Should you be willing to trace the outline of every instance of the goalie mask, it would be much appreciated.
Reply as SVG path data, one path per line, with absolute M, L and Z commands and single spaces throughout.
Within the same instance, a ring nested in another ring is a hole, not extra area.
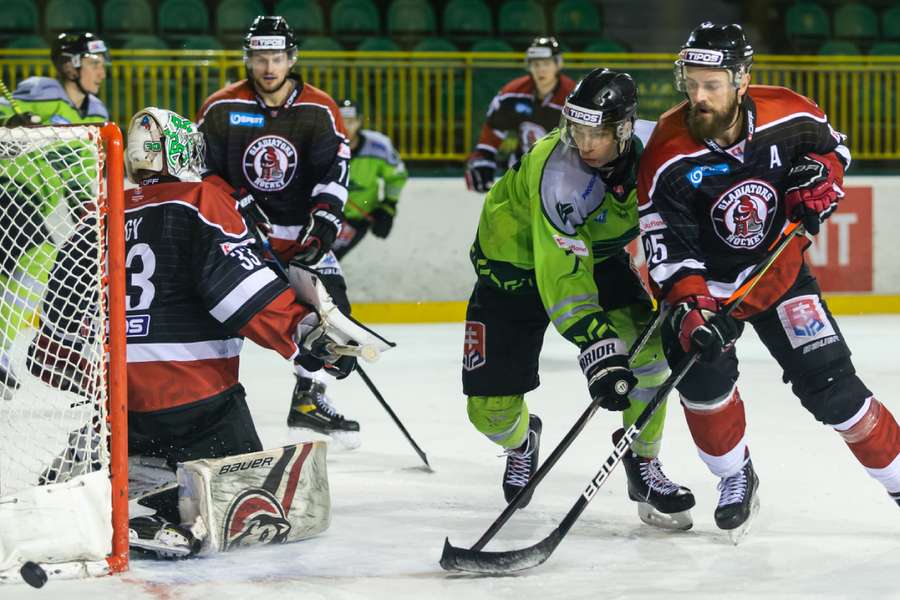
M 739 24 L 717 25 L 710 22 L 704 22 L 692 31 L 674 64 L 674 70 L 676 89 L 685 93 L 685 67 L 694 67 L 720 69 L 729 71 L 735 89 L 740 88 L 743 76 L 749 74 L 752 65 L 753 49 Z
M 580 80 L 565 102 L 560 123 L 560 138 L 567 145 L 577 149 L 579 139 L 599 134 L 603 130 L 612 132 L 618 144 L 618 155 L 625 154 L 630 146 L 637 106 L 637 89 L 631 75 L 602 68 L 597 68 Z
M 168 110 L 152 107 L 148 107 L 135 114 L 129 125 L 125 165 L 129 178 L 136 182 L 140 178 L 139 173 L 148 172 L 176 178 L 184 182 L 199 182 L 205 169 L 205 145 L 203 135 L 190 120 Z

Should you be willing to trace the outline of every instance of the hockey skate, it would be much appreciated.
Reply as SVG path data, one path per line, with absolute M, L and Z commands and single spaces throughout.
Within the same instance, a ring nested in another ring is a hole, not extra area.
M 658 458 L 649 458 L 638 456 L 629 449 L 622 459 L 628 480 L 627 489 L 629 498 L 638 504 L 638 516 L 646 524 L 668 530 L 689 530 L 693 524 L 690 510 L 695 504 L 695 498 L 690 489 L 672 482 L 662 470 L 662 465 Z M 617 443 L 624 433 L 624 429 L 620 429 L 613 434 L 613 442 Z
M 748 456 L 742 469 L 737 473 L 731 476 L 722 478 L 718 486 L 720 497 L 715 513 L 715 520 L 718 527 L 727 531 L 731 540 L 735 545 L 739 544 L 749 532 L 752 522 L 759 510 L 758 487 L 759 481 Z
M 17 379 L 11 370 L 11 368 L 0 365 L 0 400 L 11 400 L 20 385 Z
M 304 428 L 330 437 L 350 451 L 360 446 L 359 431 L 359 425 L 357 421 L 347 419 L 336 411 L 329 401 L 325 393 L 326 385 L 320 381 L 298 376 L 292 398 L 292 402 L 287 421 L 288 426 L 292 428 Z
M 160 559 L 183 559 L 196 555 L 201 549 L 202 541 L 196 537 L 188 527 L 177 525 L 157 516 L 142 516 L 129 519 L 129 545 L 131 550 Z
M 37 485 L 45 485 L 65 482 L 82 475 L 100 470 L 102 466 L 100 459 L 100 447 L 101 437 L 94 425 L 87 425 L 69 433 L 67 447 L 44 470 L 39 477 Z
M 900 492 L 895 492 L 897 493 L 889 493 L 890 497 L 900 506 Z
M 532 414 L 529 418 L 529 427 L 525 440 L 519 447 L 506 450 L 506 466 L 504 472 L 502 485 L 505 498 L 508 503 L 526 486 L 537 469 L 539 457 L 539 450 L 542 425 L 540 418 Z M 530 493 L 517 508 L 523 509 L 530 503 L 531 497 Z

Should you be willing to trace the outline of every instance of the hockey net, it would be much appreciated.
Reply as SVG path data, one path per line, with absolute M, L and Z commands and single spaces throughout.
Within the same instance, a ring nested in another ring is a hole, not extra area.
M 50 576 L 84 576 L 123 570 L 127 567 L 127 457 L 124 355 L 124 236 L 122 196 L 123 178 L 121 133 L 114 124 L 99 126 L 68 126 L 0 128 L 0 580 L 18 580 L 18 567 L 26 561 L 38 562 Z

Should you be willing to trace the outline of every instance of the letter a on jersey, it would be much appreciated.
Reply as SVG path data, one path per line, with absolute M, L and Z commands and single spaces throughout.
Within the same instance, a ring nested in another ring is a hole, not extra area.
M 777 145 L 773 144 L 770 147 L 770 169 L 782 166 L 778 150 Z

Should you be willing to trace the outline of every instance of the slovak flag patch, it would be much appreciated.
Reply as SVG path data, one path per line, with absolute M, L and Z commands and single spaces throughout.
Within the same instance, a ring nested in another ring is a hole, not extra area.
M 794 297 L 778 305 L 777 312 L 792 348 L 796 348 L 817 340 L 836 335 L 834 330 L 817 295 L 812 294 Z
M 482 366 L 486 363 L 486 329 L 484 323 L 473 321 L 466 321 L 463 360 L 463 368 L 468 371 L 476 369 Z

